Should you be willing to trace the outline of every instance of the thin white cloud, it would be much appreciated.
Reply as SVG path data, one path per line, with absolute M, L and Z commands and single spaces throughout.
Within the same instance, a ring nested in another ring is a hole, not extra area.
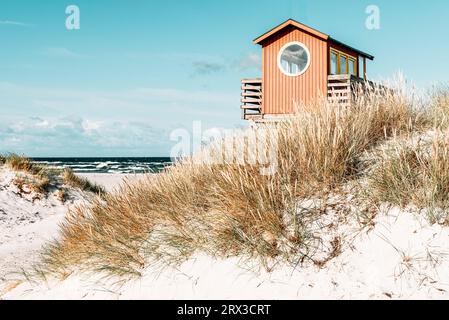
M 261 56 L 259 54 L 253 53 L 246 54 L 248 55 L 242 57 L 234 62 L 233 66 L 240 71 L 255 70 L 261 70 L 262 60 Z
M 29 27 L 34 25 L 18 21 L 8 20 L 0 20 L 0 25 L 18 26 L 25 27 Z
M 75 116 L 68 116 L 57 118 L 45 118 L 31 117 L 9 125 L 1 125 L 0 130 L 0 152 L 16 152 L 34 156 L 54 155 L 59 156 L 71 156 L 107 154 L 108 150 L 116 153 L 124 152 L 120 155 L 134 154 L 147 155 L 157 154 L 159 155 L 168 154 L 170 147 L 169 134 L 166 129 L 157 129 L 144 122 L 134 121 L 113 121 L 109 120 L 95 121 Z
M 229 57 L 217 55 L 211 55 L 196 53 L 173 53 L 173 52 L 161 54 L 157 54 L 145 52 L 128 52 L 123 54 L 127 59 L 144 60 L 154 59 L 168 61 L 177 61 L 175 62 L 183 61 L 191 65 L 192 69 L 193 69 L 192 76 L 196 76 L 198 75 L 203 76 L 207 75 L 218 74 L 229 71 L 235 71 L 239 72 L 246 71 L 261 71 L 262 59 L 261 55 L 257 53 L 248 53 L 244 54 L 239 57 Z
M 239 91 L 232 92 L 205 90 L 190 90 L 167 88 L 158 88 L 146 87 L 111 91 L 87 90 L 54 89 L 22 86 L 0 81 L 0 96 L 2 96 L 2 109 L 25 111 L 29 114 L 35 110 L 47 110 L 51 112 L 59 112 L 69 110 L 77 110 L 81 113 L 88 114 L 94 113 L 103 115 L 107 114 L 111 116 L 125 114 L 133 114 L 128 112 L 151 114 L 152 118 L 158 116 L 171 118 L 170 112 L 177 114 L 180 118 L 190 115 L 198 117 L 202 114 L 209 113 L 221 116 L 227 113 L 229 106 L 238 105 L 239 97 Z
M 52 48 L 47 48 L 44 52 L 45 55 L 56 58 L 84 58 L 87 57 L 83 55 L 70 50 L 70 49 L 62 47 L 50 47 Z
M 221 73 L 230 70 L 239 71 L 237 72 L 248 71 L 260 71 L 261 69 L 262 59 L 260 55 L 255 53 L 249 53 L 237 59 L 217 59 L 209 57 L 201 60 L 197 60 L 192 63 L 194 70 L 194 75 L 208 75 Z
M 205 61 L 194 61 L 193 64 L 194 71 L 194 75 L 209 75 L 222 72 L 222 71 L 226 70 L 226 64 L 222 63 L 213 62 Z

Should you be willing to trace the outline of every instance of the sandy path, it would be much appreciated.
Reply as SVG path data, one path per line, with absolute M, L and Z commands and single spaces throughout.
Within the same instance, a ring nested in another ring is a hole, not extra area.
M 77 173 L 78 176 L 86 178 L 92 182 L 104 187 L 107 191 L 111 192 L 117 189 L 121 185 L 124 180 L 126 180 L 130 182 L 137 181 L 144 178 L 146 176 L 143 174 L 119 174 L 97 173 Z

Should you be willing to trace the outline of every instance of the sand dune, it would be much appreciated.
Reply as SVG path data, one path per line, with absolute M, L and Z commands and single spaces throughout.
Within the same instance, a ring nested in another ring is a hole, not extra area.
M 449 244 L 449 229 L 435 225 L 431 227 L 426 220 L 414 214 L 397 210 L 385 211 L 376 218 L 373 228 L 361 230 L 355 225 L 350 228 L 355 238 L 345 244 L 342 254 L 321 268 L 312 265 L 296 268 L 279 266 L 271 273 L 261 270 L 257 271 L 251 262 L 237 259 L 218 260 L 199 254 L 177 268 L 165 268 L 161 270 L 155 267 L 145 270 L 143 278 L 126 282 L 119 282 L 115 279 L 104 280 L 101 274 L 94 275 L 74 274 L 63 280 L 49 279 L 44 283 L 31 283 L 23 280 L 17 281 L 19 277 L 10 272 L 19 270 L 37 261 L 41 247 L 46 241 L 57 236 L 59 222 L 61 222 L 68 207 L 83 200 L 82 194 L 73 191 L 68 202 L 63 204 L 50 194 L 48 199 L 32 201 L 18 196 L 11 183 L 15 174 L 5 169 L 0 169 L 0 264 L 2 281 L 0 292 L 2 299 L 214 299 L 356 299 L 368 298 L 373 299 L 449 298 Z M 111 190 L 118 186 L 124 176 L 96 175 L 91 179 Z
M 316 299 L 449 299 L 449 282 L 447 254 L 449 231 L 438 227 L 429 226 L 412 214 L 394 211 L 377 219 L 375 229 L 367 233 L 360 234 L 345 252 L 323 268 L 312 266 L 296 270 L 282 266 L 271 273 L 245 270 L 245 263 L 236 259 L 216 260 L 206 256 L 199 255 L 177 268 L 167 269 L 160 273 L 159 270 L 147 270 L 141 279 L 121 284 L 112 280 L 106 281 L 100 276 L 73 275 L 63 281 L 52 280 L 44 284 L 23 283 L 4 295 L 4 299 Z

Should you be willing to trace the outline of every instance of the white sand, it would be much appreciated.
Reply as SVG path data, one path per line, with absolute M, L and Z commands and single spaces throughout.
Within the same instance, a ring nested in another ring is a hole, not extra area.
M 18 188 L 12 183 L 18 174 L 0 166 L 0 281 L 17 277 L 16 273 L 38 261 L 40 249 L 48 241 L 58 237 L 58 225 L 63 219 L 65 214 L 70 206 L 84 202 L 86 195 L 77 190 L 69 190 L 69 199 L 64 203 L 58 200 L 55 194 L 50 193 L 48 197 L 33 201 L 33 194 L 20 196 Z M 134 181 L 142 177 L 143 175 L 84 174 L 83 176 L 111 191 L 117 188 L 123 180 Z
M 37 253 L 43 243 L 54 236 L 58 224 L 66 211 L 66 207 L 52 195 L 47 199 L 33 201 L 29 198 L 19 196 L 17 187 L 12 182 L 16 175 L 6 169 L 0 168 L 0 278 L 8 276 L 10 272 L 18 271 L 18 269 L 25 267 L 31 262 L 36 260 Z
M 205 299 L 375 299 L 424 299 L 449 299 L 449 262 L 447 258 L 448 250 L 449 230 L 434 226 L 430 227 L 409 213 L 396 212 L 378 218 L 375 229 L 369 233 L 360 235 L 353 244 L 353 249 L 345 252 L 322 269 L 310 267 L 294 271 L 286 267 L 277 269 L 274 273 L 256 273 L 244 270 L 235 259 L 217 261 L 205 256 L 198 256 L 184 264 L 176 270 L 172 269 L 159 273 L 153 270 L 147 270 L 146 275 L 137 281 L 130 282 L 120 286 L 102 282 L 99 278 L 74 275 L 61 282 L 53 281 L 40 285 L 23 283 L 3 296 L 7 299 Z
M 141 279 L 119 285 L 112 280 L 105 284 L 100 276 L 73 275 L 63 281 L 51 280 L 41 284 L 8 281 L 0 285 L 0 298 L 9 299 L 213 299 L 366 299 L 433 299 L 438 298 L 449 299 L 449 228 L 429 225 L 423 217 L 397 210 L 378 214 L 373 230 L 364 230 L 344 249 L 343 253 L 321 269 L 315 266 L 300 268 L 295 271 L 287 267 L 278 267 L 273 273 L 247 271 L 237 259 L 216 260 L 200 254 L 176 269 L 165 269 L 162 273 L 148 268 Z M 4 185 L 6 175 L 3 170 L 0 174 L 0 218 L 4 210 L 9 222 L 0 219 L 0 266 L 3 270 L 6 265 L 25 266 L 36 257 L 37 252 L 44 240 L 57 235 L 57 223 L 63 216 L 64 207 L 51 202 L 36 204 L 18 201 Z M 93 180 L 112 189 L 121 178 L 96 174 Z M 34 218 L 34 212 L 40 212 L 38 219 Z
M 129 182 L 133 182 L 143 178 L 146 175 L 142 174 L 120 174 L 98 173 L 80 173 L 76 175 L 81 177 L 86 178 L 92 182 L 104 187 L 107 191 L 112 192 L 117 190 L 124 180 Z

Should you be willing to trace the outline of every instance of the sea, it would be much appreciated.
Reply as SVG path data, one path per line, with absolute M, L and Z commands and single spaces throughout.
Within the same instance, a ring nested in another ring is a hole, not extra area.
M 60 169 L 70 168 L 77 173 L 107 173 L 114 174 L 151 173 L 158 173 L 162 171 L 167 167 L 173 164 L 171 158 L 166 158 L 160 157 L 156 158 L 152 157 L 146 158 L 32 158 L 33 162 L 53 168 Z

